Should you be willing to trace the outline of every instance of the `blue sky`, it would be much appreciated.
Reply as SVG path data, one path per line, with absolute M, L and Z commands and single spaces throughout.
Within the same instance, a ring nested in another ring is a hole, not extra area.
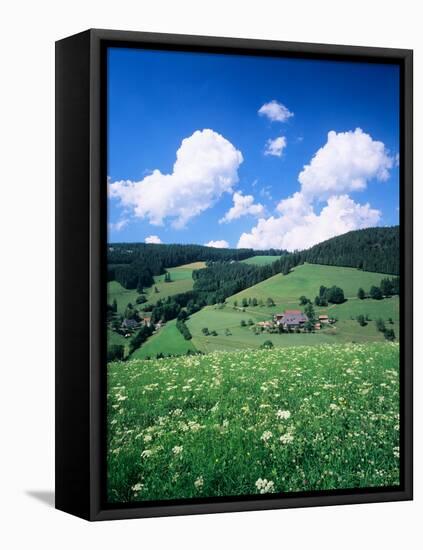
M 111 48 L 108 53 L 108 128 L 109 242 L 141 242 L 150 237 L 152 241 L 242 246 L 257 248 L 277 247 L 290 249 L 305 248 L 336 234 L 370 225 L 392 225 L 398 223 L 399 189 L 398 161 L 399 141 L 399 68 L 389 65 L 139 50 L 135 49 Z M 174 167 L 178 149 L 180 160 Z

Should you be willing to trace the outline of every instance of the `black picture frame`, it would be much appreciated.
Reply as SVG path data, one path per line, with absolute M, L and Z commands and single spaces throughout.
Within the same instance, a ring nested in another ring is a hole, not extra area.
M 331 505 L 410 500 L 412 496 L 412 442 L 413 420 L 412 367 L 413 341 L 412 236 L 413 120 L 413 54 L 411 50 L 316 44 L 92 29 L 56 42 L 56 385 L 56 508 L 88 520 L 101 520 Z M 113 506 L 105 502 L 105 345 L 106 269 L 107 209 L 106 179 L 107 173 L 105 49 L 113 45 L 132 47 L 263 56 L 279 56 L 398 64 L 400 68 L 400 122 L 401 130 L 400 163 L 401 315 L 400 437 L 401 485 L 397 488 L 318 492 L 306 495 L 295 493 L 282 497 L 274 495 L 182 501 Z

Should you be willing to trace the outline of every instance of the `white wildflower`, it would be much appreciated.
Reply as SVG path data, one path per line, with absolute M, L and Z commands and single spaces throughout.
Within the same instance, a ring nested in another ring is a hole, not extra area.
M 266 442 L 272 438 L 273 436 L 272 432 L 268 430 L 267 430 L 262 434 L 261 439 L 265 442 Z
M 294 440 L 294 436 L 290 432 L 286 432 L 288 433 L 282 435 L 279 439 L 282 444 L 290 444 Z
M 204 481 L 202 476 L 200 476 L 194 481 L 194 485 L 197 490 L 201 490 L 204 484 Z
M 175 446 L 172 448 L 172 452 L 176 455 L 177 455 L 181 454 L 183 450 L 183 446 Z
M 266 479 L 259 478 L 255 483 L 255 485 L 260 494 L 273 493 L 275 489 L 274 488 L 274 483 L 273 481 L 269 481 Z
M 278 410 L 276 414 L 277 418 L 282 420 L 290 418 L 291 414 L 289 410 Z
M 144 486 L 142 483 L 137 483 L 131 487 L 132 491 L 136 493 L 141 492 Z

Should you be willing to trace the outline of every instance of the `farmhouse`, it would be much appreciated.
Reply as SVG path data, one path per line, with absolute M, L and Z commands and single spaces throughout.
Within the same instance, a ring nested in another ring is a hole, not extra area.
M 329 323 L 329 319 L 328 315 L 319 315 L 319 322 L 323 324 L 327 324 Z
M 124 319 L 122 323 L 122 327 L 123 329 L 132 330 L 136 329 L 138 325 L 137 321 L 133 319 Z
M 275 321 L 277 325 L 282 325 L 286 329 L 297 328 L 301 328 L 309 320 L 307 316 L 299 310 L 287 310 L 282 314 L 275 314 Z

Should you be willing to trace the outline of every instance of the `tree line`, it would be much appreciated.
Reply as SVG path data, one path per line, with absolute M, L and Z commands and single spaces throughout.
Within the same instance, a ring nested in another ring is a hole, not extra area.
M 292 268 L 305 262 L 337 266 L 353 267 L 367 271 L 385 273 L 395 275 L 399 275 L 399 257 L 400 245 L 399 226 L 379 228 L 379 227 L 352 231 L 320 243 L 307 250 L 291 253 L 281 250 L 271 249 L 263 251 L 255 251 L 251 249 L 221 249 L 196 245 L 169 244 L 122 243 L 110 245 L 108 251 L 108 280 L 116 280 L 126 288 L 138 288 L 141 292 L 144 287 L 148 287 L 154 284 L 153 276 L 163 274 L 167 268 L 197 261 L 205 261 L 208 267 L 220 264 L 216 269 L 222 271 L 237 262 L 257 254 L 275 256 L 275 262 L 266 266 L 251 266 L 250 272 L 247 268 L 235 269 L 229 273 L 237 275 L 237 282 L 232 283 L 232 288 L 244 286 L 243 279 L 260 281 L 277 273 L 288 274 Z M 219 291 L 219 295 L 229 295 L 223 288 L 231 285 L 228 276 Z M 209 285 L 214 275 L 210 274 L 208 283 L 203 280 L 199 286 Z M 198 288 L 202 293 L 204 288 Z
M 223 303 L 225 299 L 274 275 L 281 273 L 288 273 L 296 263 L 298 259 L 298 254 L 285 254 L 270 264 L 262 266 L 237 262 L 233 263 L 221 262 L 215 262 L 206 269 L 193 271 L 194 287 L 194 292 L 196 292 L 200 299 L 210 305 L 218 303 Z
M 378 227 L 356 230 L 330 239 L 314 246 L 300 253 L 300 261 L 319 264 L 358 268 L 365 271 L 399 275 L 400 269 L 400 243 L 399 226 L 391 227 Z
M 108 281 L 116 280 L 126 288 L 133 289 L 142 286 L 150 286 L 154 283 L 153 276 L 164 274 L 167 268 L 199 261 L 211 262 L 218 261 L 240 261 L 255 255 L 253 249 L 223 249 L 191 244 L 168 244 L 122 243 L 113 243 L 108 248 Z
M 386 278 L 382 279 L 379 286 L 374 285 L 370 287 L 368 294 L 363 288 L 358 288 L 357 296 L 361 301 L 369 297 L 372 299 L 380 300 L 384 298 L 400 294 L 400 280 L 398 276 L 393 278 Z

